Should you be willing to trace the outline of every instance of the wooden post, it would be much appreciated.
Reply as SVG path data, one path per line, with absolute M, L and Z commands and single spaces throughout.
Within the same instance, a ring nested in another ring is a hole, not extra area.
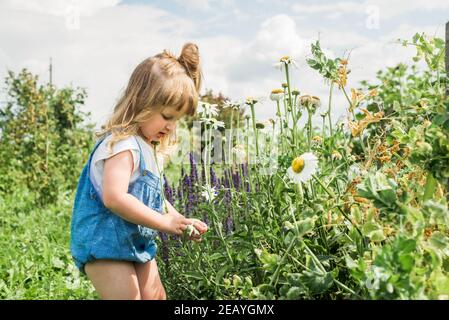
M 52 83 L 53 78 L 52 80 L 53 73 L 52 75 L 53 71 L 52 62 L 52 58 L 50 58 L 49 71 L 49 82 L 51 86 L 52 84 Z M 447 56 L 446 57 L 447 59 Z

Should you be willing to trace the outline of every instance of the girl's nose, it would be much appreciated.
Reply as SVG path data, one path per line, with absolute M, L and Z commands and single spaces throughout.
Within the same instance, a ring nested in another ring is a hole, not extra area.
M 175 129 L 176 125 L 175 123 L 168 123 L 166 126 L 166 130 L 169 131 L 171 131 Z

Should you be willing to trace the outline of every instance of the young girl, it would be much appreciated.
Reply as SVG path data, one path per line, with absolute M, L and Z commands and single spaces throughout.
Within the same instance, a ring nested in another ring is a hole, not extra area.
M 165 291 L 160 279 L 155 258 L 157 249 L 155 238 L 158 230 L 162 232 L 181 235 L 188 225 L 193 225 L 199 235 L 189 238 L 197 242 L 207 229 L 207 225 L 198 220 L 184 218 L 168 201 L 163 202 L 158 160 L 153 144 L 158 143 L 158 151 L 163 152 L 169 148 L 175 131 L 176 121 L 186 114 L 195 114 L 201 80 L 198 49 L 195 44 L 186 43 L 178 59 L 166 51 L 149 58 L 140 63 L 133 72 L 123 95 L 116 105 L 113 114 L 100 134 L 101 138 L 97 142 L 81 174 L 74 204 L 71 229 L 71 252 L 77 266 L 92 282 L 101 299 L 166 299 Z

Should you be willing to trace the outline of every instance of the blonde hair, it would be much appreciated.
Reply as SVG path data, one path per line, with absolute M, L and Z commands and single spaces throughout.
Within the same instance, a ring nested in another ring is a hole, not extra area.
M 111 139 L 108 143 L 108 149 L 111 154 L 114 144 L 130 136 L 137 135 L 143 136 L 140 130 L 140 124 L 144 122 L 157 112 L 167 107 L 173 107 L 184 114 L 195 115 L 201 83 L 201 73 L 199 51 L 197 45 L 192 43 L 186 43 L 183 47 L 180 56 L 177 58 L 171 53 L 166 50 L 141 62 L 133 71 L 125 91 L 115 106 L 113 114 L 96 134 L 98 138 L 111 132 Z M 162 138 L 158 150 L 163 154 L 176 144 L 176 138 L 174 130 L 170 136 Z

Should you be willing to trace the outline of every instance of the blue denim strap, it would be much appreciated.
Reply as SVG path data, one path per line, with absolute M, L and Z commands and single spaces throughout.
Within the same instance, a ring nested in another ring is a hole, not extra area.
M 90 173 L 90 166 L 93 155 L 96 150 L 101 143 L 108 135 L 103 135 L 102 137 L 97 140 L 91 153 L 90 154 L 89 159 L 87 163 L 87 172 Z

